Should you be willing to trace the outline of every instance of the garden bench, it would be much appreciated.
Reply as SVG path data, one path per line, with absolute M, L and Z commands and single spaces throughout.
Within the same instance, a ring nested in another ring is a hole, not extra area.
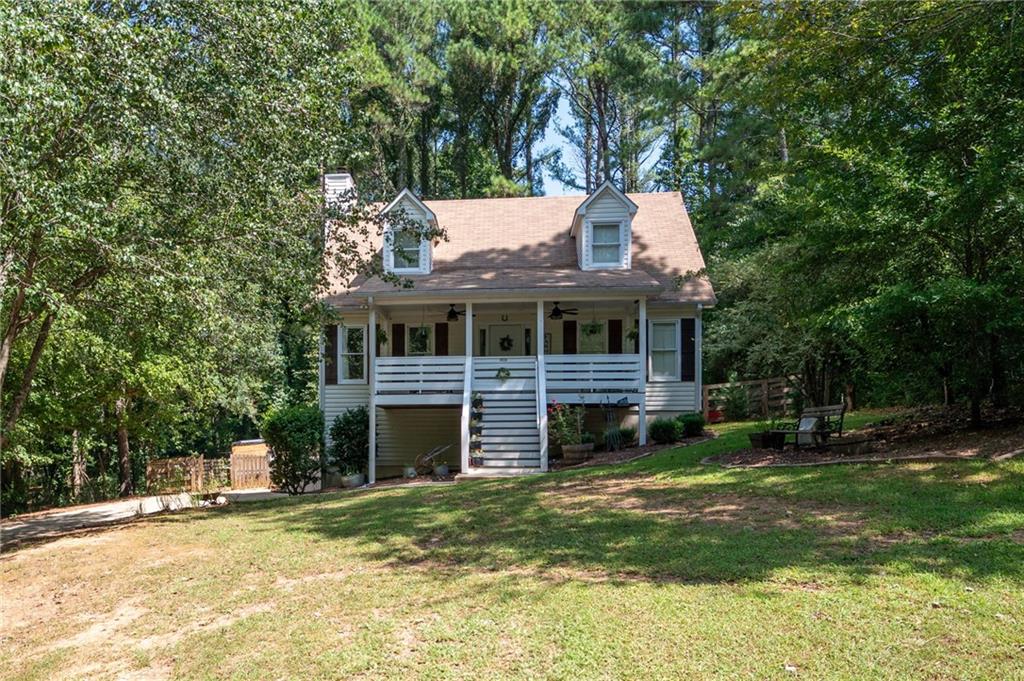
M 845 410 L 845 403 L 841 404 L 806 408 L 802 411 L 798 421 L 789 428 L 770 431 L 774 433 L 783 434 L 782 436 L 795 435 L 795 446 L 808 445 L 819 446 L 825 443 L 830 436 L 841 437 Z

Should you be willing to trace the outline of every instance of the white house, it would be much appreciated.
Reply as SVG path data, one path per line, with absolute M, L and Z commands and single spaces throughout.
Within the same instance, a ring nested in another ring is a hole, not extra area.
M 701 411 L 701 312 L 716 300 L 680 193 L 624 194 L 607 182 L 589 196 L 422 201 L 405 189 L 383 211 L 404 210 L 407 217 L 443 228 L 449 240 L 432 242 L 411 231 L 386 232 L 378 245 L 385 268 L 412 281 L 412 288 L 401 288 L 373 276 L 335 284 L 326 301 L 338 310 L 343 323 L 326 328 L 320 372 L 320 395 L 327 426 L 345 409 L 366 404 L 372 416 L 369 479 L 396 475 L 419 454 L 439 444 L 451 444 L 449 464 L 465 473 L 508 474 L 548 470 L 547 405 L 555 401 L 593 406 L 593 431 L 603 432 L 602 405 L 618 403 L 621 422 L 636 425 L 641 443 L 646 443 L 646 422 L 654 417 Z M 470 467 L 471 395 L 481 393 L 485 405 L 479 467 Z M 351 176 L 341 173 L 325 176 L 326 189 L 351 187 Z

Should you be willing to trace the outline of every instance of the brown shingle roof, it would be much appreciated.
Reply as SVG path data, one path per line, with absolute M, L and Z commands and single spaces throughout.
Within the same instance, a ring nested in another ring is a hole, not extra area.
M 415 287 L 401 290 L 399 294 L 509 290 L 562 290 L 608 288 L 651 294 L 654 301 L 716 303 L 710 282 L 702 276 L 679 283 L 678 277 L 704 268 L 704 262 L 679 192 L 628 194 L 639 207 L 632 223 L 632 270 L 581 271 L 578 267 L 576 245 L 570 234 L 574 213 L 585 197 L 573 196 L 424 201 L 449 237 L 433 249 L 433 274 L 409 277 Z M 399 291 L 392 285 L 374 277 L 354 280 L 349 294 L 339 285 L 328 301 L 338 305 L 351 305 L 371 294 L 380 295 Z

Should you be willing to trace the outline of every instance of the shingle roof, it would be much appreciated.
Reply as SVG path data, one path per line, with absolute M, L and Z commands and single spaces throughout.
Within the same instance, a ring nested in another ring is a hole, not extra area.
M 576 245 L 570 234 L 573 216 L 584 197 L 572 196 L 425 201 L 449 239 L 434 246 L 432 274 L 407 277 L 414 283 L 412 289 L 400 289 L 403 296 L 429 293 L 510 290 L 576 290 L 610 288 L 649 294 L 654 302 L 699 302 L 710 306 L 717 301 L 709 281 L 703 276 L 679 281 L 685 274 L 704 269 L 704 262 L 679 192 L 628 194 L 638 207 L 632 223 L 632 270 L 581 271 L 578 267 Z M 362 302 L 366 295 L 385 295 L 398 289 L 376 277 L 358 277 L 348 289 L 338 281 L 328 299 L 334 305 L 346 306 Z

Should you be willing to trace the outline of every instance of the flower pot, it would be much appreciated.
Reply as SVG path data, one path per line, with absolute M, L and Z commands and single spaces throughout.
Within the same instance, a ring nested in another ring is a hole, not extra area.
M 449 465 L 445 464 L 434 465 L 434 475 L 437 477 L 446 477 L 450 474 Z
M 344 488 L 352 488 L 359 487 L 365 484 L 365 477 L 363 473 L 355 473 L 357 474 L 346 475 L 341 477 L 341 486 Z
M 785 433 L 770 431 L 763 434 L 762 442 L 764 447 L 777 450 L 781 450 L 784 449 L 785 441 Z
M 564 461 L 568 463 L 577 463 L 587 460 L 594 449 L 594 443 L 584 443 L 586 444 L 563 445 L 561 446 Z
M 483 457 L 479 456 L 470 456 L 470 465 L 474 467 L 478 467 L 483 466 Z
M 756 433 L 750 433 L 748 437 L 752 448 L 760 449 L 765 447 L 765 438 L 767 434 L 766 432 L 758 432 Z
M 412 466 L 406 466 L 404 470 L 403 474 L 405 478 L 413 478 L 417 477 L 416 469 Z
M 474 398 L 471 402 L 472 408 L 475 410 L 481 410 L 484 403 L 482 398 Z
M 475 426 L 470 426 L 470 435 L 482 435 L 483 425 L 477 425 Z

